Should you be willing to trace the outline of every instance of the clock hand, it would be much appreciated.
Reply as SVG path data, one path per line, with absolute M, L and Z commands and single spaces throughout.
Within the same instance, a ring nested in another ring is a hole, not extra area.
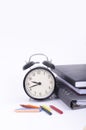
M 32 83 L 36 83 L 37 85 L 41 85 L 41 82 L 32 81 Z
M 30 88 L 37 86 L 39 84 L 36 84 L 29 87 Z
M 29 87 L 30 88 L 37 86 L 42 84 L 40 83 L 42 82 L 37 82 L 33 81 L 31 82 L 36 84 Z

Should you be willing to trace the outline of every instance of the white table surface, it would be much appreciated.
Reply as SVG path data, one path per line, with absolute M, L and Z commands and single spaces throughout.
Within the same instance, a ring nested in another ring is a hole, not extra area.
M 33 130 L 35 129 L 37 130 L 42 129 L 42 130 L 46 129 L 53 130 L 51 129 L 58 130 L 56 129 L 63 130 L 83 130 L 86 125 L 86 108 L 82 109 L 74 110 L 72 110 L 67 106 L 59 99 L 53 99 L 48 101 L 44 101 L 38 102 L 39 101 L 28 100 L 28 102 L 21 102 L 14 104 L 9 104 L 5 106 L 0 109 L 0 119 L 1 123 L 0 127 L 4 130 L 10 129 L 9 130 L 15 129 L 18 130 L 18 129 L 22 130 L 23 129 L 27 130 L 29 129 Z M 27 104 L 40 105 L 44 105 L 48 106 L 52 104 L 53 105 L 54 105 L 63 111 L 63 114 L 60 114 L 52 110 L 51 109 L 52 115 L 48 115 L 47 113 L 43 111 L 35 113 L 17 113 L 13 110 L 20 108 L 20 105 L 18 104 Z

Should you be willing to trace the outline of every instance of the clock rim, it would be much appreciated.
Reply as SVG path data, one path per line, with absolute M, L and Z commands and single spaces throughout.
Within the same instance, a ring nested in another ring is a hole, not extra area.
M 47 68 L 39 66 L 40 67 L 36 67 L 34 68 L 29 70 L 24 77 L 23 82 L 23 86 L 25 93 L 26 91 L 27 96 L 28 96 L 33 99 L 38 100 L 43 100 L 47 99 L 53 95 L 55 91 L 56 84 L 56 80 L 54 74 L 51 72 L 53 71 L 51 71 Z M 50 95 L 49 95 L 46 97 L 42 98 L 38 98 L 34 97 L 29 94 L 28 93 L 25 86 L 25 82 L 27 75 L 32 71 L 37 69 L 43 69 L 47 71 L 53 76 L 54 82 L 55 83 L 54 88 Z

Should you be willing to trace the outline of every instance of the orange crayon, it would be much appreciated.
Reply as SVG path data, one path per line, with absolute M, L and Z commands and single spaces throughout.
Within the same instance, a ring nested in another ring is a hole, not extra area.
M 19 105 L 25 108 L 41 108 L 38 106 L 33 105 L 29 104 L 24 105 L 26 104 L 21 104 Z

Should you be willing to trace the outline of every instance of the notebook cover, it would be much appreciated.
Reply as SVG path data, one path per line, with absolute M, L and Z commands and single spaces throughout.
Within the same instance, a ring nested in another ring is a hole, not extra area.
M 78 88 L 86 88 L 86 64 L 75 64 L 73 65 L 56 65 L 54 71 L 56 74 L 68 82 L 74 86 Z

